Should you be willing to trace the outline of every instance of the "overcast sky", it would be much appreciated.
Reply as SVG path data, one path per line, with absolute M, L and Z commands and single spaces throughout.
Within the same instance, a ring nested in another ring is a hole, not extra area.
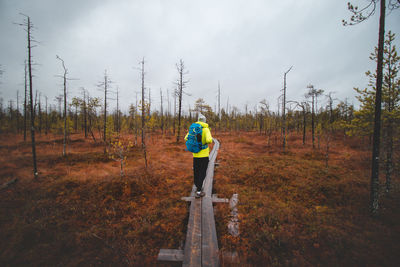
M 368 70 L 375 70 L 376 66 L 369 58 L 369 54 L 377 44 L 378 32 L 378 14 L 357 26 L 343 27 L 341 21 L 350 17 L 347 7 L 347 0 L 283 0 L 279 1 L 257 0 L 204 0 L 200 1 L 180 0 L 84 0 L 59 1 L 53 0 L 0 0 L 0 63 L 4 72 L 1 78 L 0 94 L 6 106 L 9 99 L 16 99 L 17 89 L 22 96 L 24 89 L 24 61 L 27 56 L 25 30 L 12 22 L 24 22 L 20 12 L 29 15 L 35 27 L 34 36 L 39 43 L 32 52 L 36 64 L 34 74 L 33 87 L 48 97 L 51 103 L 55 104 L 54 97 L 62 93 L 62 79 L 55 77 L 63 72 L 60 61 L 56 60 L 56 54 L 64 59 L 70 77 L 80 79 L 68 82 L 69 98 L 80 95 L 80 87 L 86 88 L 92 96 L 103 96 L 95 85 L 103 80 L 104 70 L 108 72 L 114 90 L 119 87 L 122 109 L 127 112 L 128 104 L 136 102 L 136 94 L 140 89 L 139 61 L 144 57 L 146 74 L 145 86 L 151 89 L 152 107 L 159 109 L 161 88 L 167 102 L 167 88 L 172 94 L 178 74 L 175 66 L 182 58 L 189 73 L 185 76 L 188 81 L 183 105 L 186 110 L 199 98 L 203 98 L 209 106 L 215 107 L 219 81 L 221 89 L 221 106 L 226 107 L 229 94 L 229 104 L 243 110 L 246 103 L 252 111 L 259 101 L 265 98 L 274 110 L 277 105 L 277 100 L 283 87 L 283 73 L 293 66 L 287 77 L 287 100 L 302 100 L 309 84 L 333 93 L 337 99 L 356 104 L 353 87 L 365 87 L 368 81 L 364 73 Z M 400 26 L 400 10 L 396 10 L 386 19 L 386 29 L 399 34 Z M 369 1 L 359 0 L 352 2 L 363 6 Z M 399 48 L 399 35 L 395 42 Z M 115 106 L 115 100 L 110 105 Z

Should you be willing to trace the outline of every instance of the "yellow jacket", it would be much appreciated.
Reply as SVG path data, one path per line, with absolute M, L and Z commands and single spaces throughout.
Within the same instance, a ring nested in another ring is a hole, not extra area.
M 209 128 L 207 123 L 202 122 L 200 121 L 195 122 L 199 124 L 203 127 L 202 136 L 202 143 L 203 145 L 212 143 L 212 136 Z M 208 157 L 209 155 L 209 148 L 207 145 L 207 148 L 201 150 L 200 152 L 196 153 L 192 153 L 193 155 L 193 157 L 198 158 Z M 188 134 L 188 132 L 185 137 L 185 140 L 187 140 Z

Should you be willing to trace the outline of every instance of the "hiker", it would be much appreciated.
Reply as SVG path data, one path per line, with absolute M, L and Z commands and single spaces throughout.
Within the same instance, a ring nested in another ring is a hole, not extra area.
M 194 179 L 194 183 L 196 187 L 195 197 L 198 198 L 203 197 L 205 194 L 202 189 L 204 179 L 205 179 L 207 169 L 209 161 L 209 149 L 208 144 L 212 143 L 212 136 L 204 115 L 200 114 L 197 122 L 193 123 L 190 127 L 188 132 L 185 137 L 187 150 L 193 153 L 193 161 Z

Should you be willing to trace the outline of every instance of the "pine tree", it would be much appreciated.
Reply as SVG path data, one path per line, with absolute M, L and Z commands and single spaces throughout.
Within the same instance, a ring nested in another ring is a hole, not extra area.
M 396 48 L 393 44 L 396 35 L 389 31 L 386 37 L 383 52 L 383 70 L 382 97 L 383 108 L 380 119 L 382 122 L 382 133 L 384 137 L 385 171 L 386 169 L 386 190 L 389 191 L 391 187 L 391 177 L 393 170 L 393 149 L 394 135 L 398 125 L 398 118 L 400 118 L 400 80 L 397 75 L 400 67 L 400 58 L 397 54 Z M 359 111 L 355 112 L 355 116 L 351 123 L 351 134 L 366 135 L 372 135 L 374 127 L 374 118 L 376 95 L 376 85 L 377 74 L 367 70 L 366 74 L 369 78 L 369 87 L 362 90 L 355 88 L 358 94 L 357 98 L 361 103 Z M 378 51 L 376 47 L 374 51 L 370 56 L 370 60 L 377 61 L 377 55 Z

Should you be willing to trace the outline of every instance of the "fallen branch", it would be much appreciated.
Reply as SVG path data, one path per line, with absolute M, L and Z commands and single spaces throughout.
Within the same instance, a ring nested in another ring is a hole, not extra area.
M 19 179 L 16 178 L 12 179 L 13 180 L 7 182 L 2 185 L 1 185 L 0 189 L 2 189 L 0 190 L 8 188 L 9 186 L 17 182 L 18 180 Z

